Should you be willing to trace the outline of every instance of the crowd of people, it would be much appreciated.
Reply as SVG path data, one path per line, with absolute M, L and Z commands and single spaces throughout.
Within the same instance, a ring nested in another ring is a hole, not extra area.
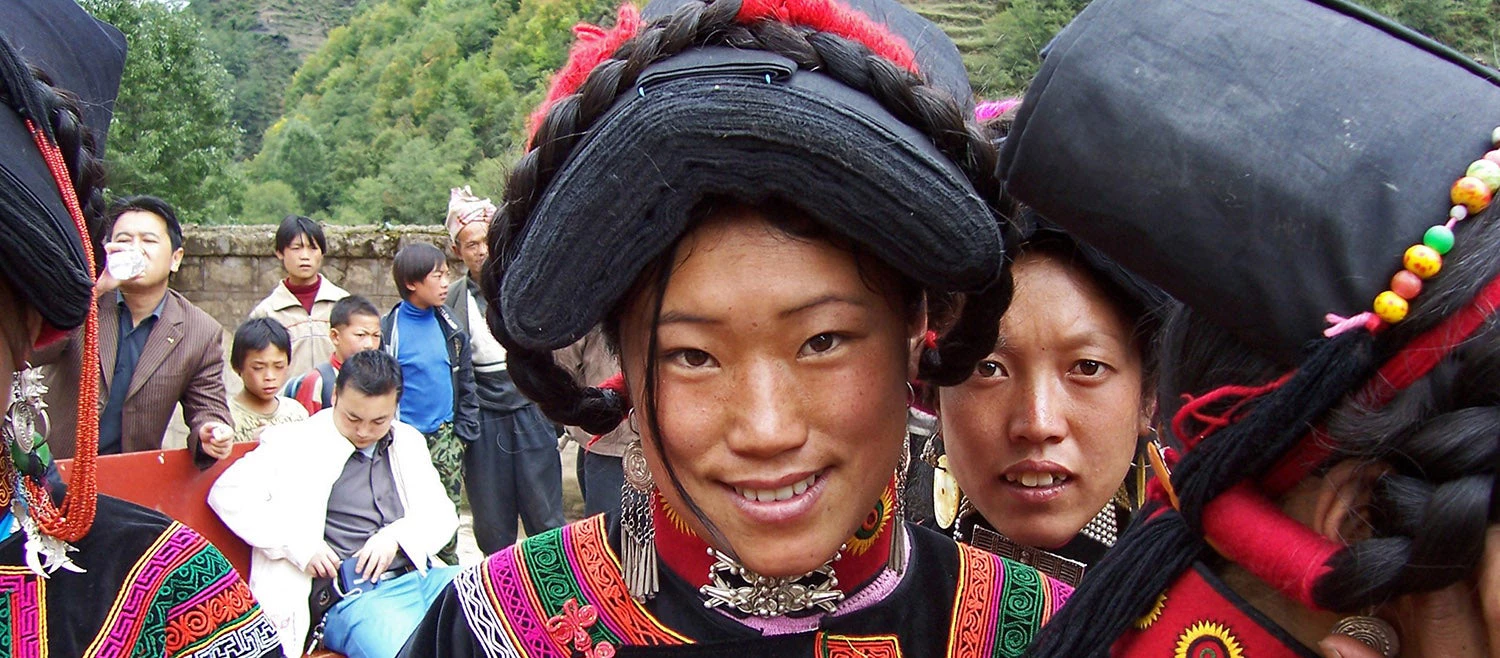
M 228 358 L 244 389 L 226 397 L 219 325 L 168 286 L 184 252 L 172 206 L 149 196 L 103 202 L 100 157 L 124 50 L 118 34 L 66 0 L 40 0 L 0 22 L 0 231 L 0 364 L 12 371 L 1 463 L 0 579 L 13 590 L 8 625 L 17 655 L 300 656 L 322 646 L 353 657 L 642 656 L 1500 656 L 1500 495 L 1500 230 L 1488 213 L 1500 170 L 1500 75 L 1377 15 L 1337 1 L 1094 0 L 1049 46 L 1025 98 L 977 103 L 955 45 L 931 23 L 891 0 L 660 0 L 621 7 L 612 28 L 584 27 L 538 110 L 498 205 L 464 187 L 450 191 L 446 248 L 412 243 L 393 255 L 390 275 L 402 302 L 385 312 L 321 274 L 331 246 L 317 221 L 291 215 L 278 227 L 273 248 L 287 275 L 235 331 Z M 206 503 L 253 551 L 248 583 L 191 528 L 94 490 L 98 455 L 156 449 L 178 404 L 202 465 L 235 457 L 234 443 L 257 442 L 218 476 Z M 567 523 L 561 506 L 561 427 L 577 443 L 586 518 Z M 453 547 L 465 491 L 484 561 L 460 568 Z M 57 457 L 74 459 L 68 487 L 54 477 Z

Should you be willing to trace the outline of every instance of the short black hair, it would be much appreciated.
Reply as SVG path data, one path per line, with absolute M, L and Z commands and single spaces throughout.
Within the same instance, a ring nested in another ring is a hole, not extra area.
M 182 247 L 183 241 L 182 229 L 174 208 L 166 201 L 157 197 L 146 195 L 138 195 L 118 199 L 110 207 L 107 217 L 106 243 L 111 239 L 115 224 L 121 215 L 134 211 L 152 213 L 163 219 L 166 226 L 171 246 L 174 251 Z
M 335 393 L 341 393 L 347 385 L 351 385 L 363 394 L 369 396 L 380 396 L 395 391 L 399 400 L 403 389 L 403 383 L 401 367 L 394 357 L 381 350 L 365 350 L 355 354 L 345 361 L 340 370 L 335 383 Z
M 272 345 L 281 349 L 289 358 L 291 353 L 291 342 L 289 332 L 281 323 L 269 318 L 252 318 L 239 325 L 234 334 L 230 358 L 231 367 L 237 372 L 241 369 L 249 352 L 260 350 Z
M 290 246 L 293 241 L 299 236 L 305 236 L 318 247 L 321 252 L 327 254 L 327 244 L 325 235 L 321 226 L 310 218 L 303 216 L 292 214 L 284 218 L 277 229 L 274 240 L 274 251 L 280 253 Z
M 330 327 L 337 328 L 348 326 L 353 316 L 362 315 L 379 318 L 380 314 L 377 308 L 365 297 L 358 295 L 349 295 L 335 303 L 331 310 L 330 317 Z
M 447 261 L 446 257 L 437 247 L 426 243 L 413 243 L 402 248 L 395 256 L 392 268 L 393 277 L 402 300 L 408 299 L 411 293 L 407 286 L 421 281 Z

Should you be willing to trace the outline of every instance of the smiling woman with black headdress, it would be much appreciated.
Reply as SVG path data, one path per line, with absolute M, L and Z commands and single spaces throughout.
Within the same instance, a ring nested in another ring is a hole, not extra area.
M 44 440 L 46 412 L 39 375 L 25 368 L 32 351 L 82 325 L 88 354 L 84 368 L 98 370 L 92 251 L 86 217 L 100 210 L 102 140 L 124 61 L 124 40 L 117 30 L 94 20 L 70 0 L 38 0 L 7 5 L 0 27 L 0 298 L 0 371 L 10 376 L 0 459 L 0 587 L 8 604 L 0 631 L 8 656 L 280 656 L 273 628 L 228 560 L 196 532 L 151 510 L 96 494 L 95 483 L 99 407 L 96 387 L 88 384 L 78 400 L 78 448 L 70 486 L 57 503 L 46 479 L 51 457 Z
M 1011 292 L 993 200 L 993 148 L 966 118 L 970 93 L 956 49 L 934 26 L 893 2 L 662 0 L 646 6 L 644 21 L 626 8 L 613 30 L 587 29 L 538 114 L 531 149 L 513 171 L 495 228 L 484 282 L 493 333 L 505 345 L 515 384 L 557 421 L 601 434 L 626 421 L 643 437 L 625 454 L 626 486 L 621 517 L 596 517 L 527 540 L 459 576 L 408 644 L 407 656 L 694 655 L 1018 655 L 1070 589 L 1028 568 L 906 525 L 901 518 L 907 410 L 913 377 L 944 385 L 963 380 L 990 347 Z M 550 356 L 598 325 L 618 349 L 624 383 L 612 389 L 579 389 Z M 926 342 L 926 292 L 972 292 L 964 313 L 933 347 Z

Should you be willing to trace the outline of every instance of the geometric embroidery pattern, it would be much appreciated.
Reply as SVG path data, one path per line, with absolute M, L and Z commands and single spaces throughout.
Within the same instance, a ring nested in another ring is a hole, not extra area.
M 42 639 L 46 637 L 46 580 L 36 576 L 29 568 L 16 566 L 0 566 L 0 597 L 4 597 L 0 609 L 4 617 L 0 622 L 8 632 L 0 633 L 0 642 L 5 643 L 1 655 L 16 658 L 46 658 L 47 648 Z
M 818 649 L 817 658 L 902 658 L 897 636 L 892 635 L 864 636 L 853 636 L 826 634 L 819 632 L 816 641 Z

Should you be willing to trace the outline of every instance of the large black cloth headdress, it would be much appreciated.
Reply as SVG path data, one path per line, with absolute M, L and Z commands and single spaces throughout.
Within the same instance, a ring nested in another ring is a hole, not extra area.
M 0 219 L 0 268 L 18 294 L 40 312 L 44 319 L 56 329 L 70 329 L 82 324 L 91 305 L 93 281 L 89 276 L 82 239 L 61 195 L 74 193 L 70 188 L 61 192 L 14 101 L 0 104 L 0 182 L 14 198 L 46 208 L 41 215 L 17 216 L 6 212 Z M 76 94 L 84 120 L 101 153 L 123 71 L 126 46 L 121 32 L 93 18 L 71 0 L 0 0 L 0 36 L 30 65 L 45 74 L 55 87 Z M 0 89 L 0 93 L 11 95 L 14 90 Z
M 650 65 L 640 75 L 634 91 L 619 98 L 609 113 L 592 125 L 539 198 L 498 292 L 506 332 L 527 349 L 556 349 L 577 340 L 595 326 L 645 268 L 682 234 L 697 203 L 712 196 L 753 203 L 775 197 L 791 202 L 813 218 L 919 282 L 945 290 L 980 291 L 997 281 L 1003 273 L 1002 245 L 995 215 L 961 170 L 923 134 L 866 94 L 770 51 L 698 46 Z M 916 71 L 967 108 L 973 101 L 956 47 L 931 23 L 890 0 L 861 0 L 851 6 L 909 47 Z M 644 9 L 647 20 L 672 13 L 680 0 L 658 0 Z M 848 9 L 835 2 L 826 3 L 833 10 Z
M 1230 331 L 1243 342 L 1288 367 L 1303 359 L 1307 343 L 1320 338 L 1328 312 L 1348 316 L 1366 310 L 1402 267 L 1402 252 L 1445 218 L 1451 184 L 1491 147 L 1491 130 L 1500 123 L 1500 89 L 1494 72 L 1381 17 L 1341 2 L 1296 0 L 1096 0 L 1052 42 L 1002 151 L 1000 173 L 1012 194 Z

